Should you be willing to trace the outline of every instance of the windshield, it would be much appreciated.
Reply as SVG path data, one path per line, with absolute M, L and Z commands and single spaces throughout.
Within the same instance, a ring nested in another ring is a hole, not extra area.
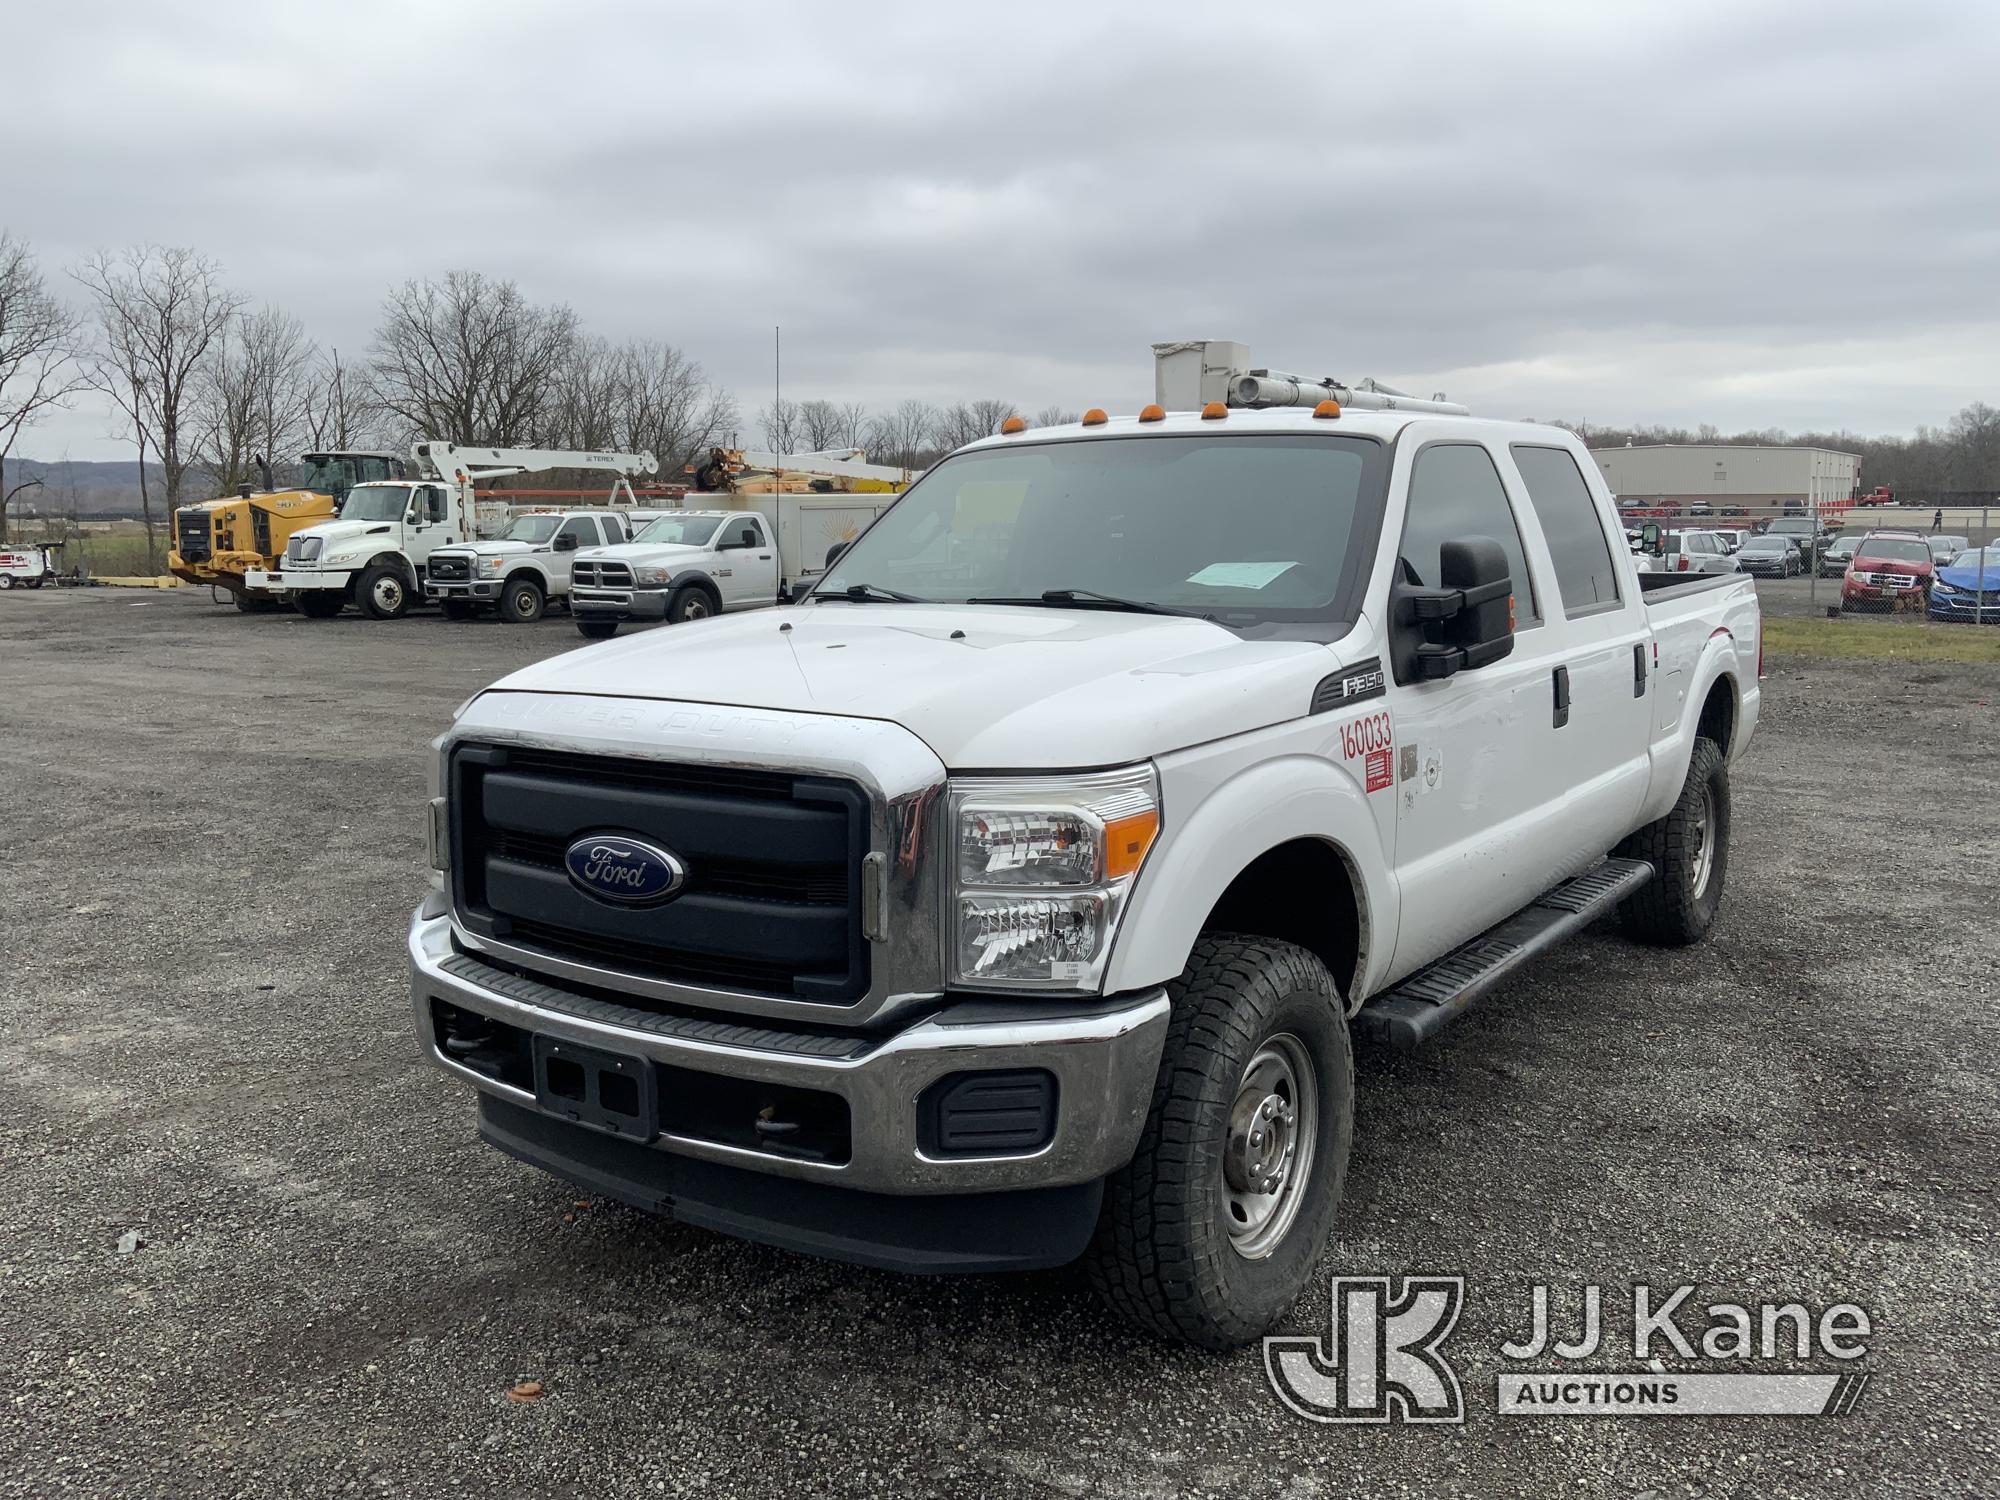
M 669 516 L 656 519 L 648 524 L 633 537 L 634 542 L 670 545 L 705 546 L 721 524 L 723 518 L 710 516 Z
M 1746 553 L 1780 553 L 1790 550 L 1790 544 L 1779 538 L 1764 536 L 1750 539 L 1743 546 L 1741 550 Z
M 535 543 L 545 542 L 554 534 L 562 518 L 556 515 L 521 516 L 514 521 L 504 539 L 508 540 Z
M 1806 519 L 1786 518 L 1775 521 L 1770 528 L 1770 532 L 1780 532 L 1788 534 L 1808 534 L 1816 529 L 1815 523 Z
M 356 478 L 352 461 L 327 455 L 307 455 L 301 462 L 298 475 L 297 488 L 334 496 L 342 495 L 353 486 Z
M 1889 560 L 1907 562 L 1927 563 L 1932 560 L 1930 548 L 1922 541 L 1883 539 L 1869 539 L 1860 550 L 1865 558 L 1880 561 Z
M 341 507 L 340 519 L 376 522 L 393 522 L 401 519 L 407 507 L 410 491 L 402 486 L 377 485 L 362 485 L 352 490 Z
M 2000 547 L 1987 547 L 1982 549 L 1976 549 L 1959 554 L 1952 564 L 1953 572 L 1964 570 L 1976 573 L 1983 567 L 1989 575 L 2000 575 Z
M 1016 599 L 1039 603 L 1046 592 L 1070 591 L 1213 615 L 1223 624 L 1328 638 L 1326 624 L 1352 622 L 1378 534 L 1387 472 L 1387 450 L 1369 438 L 1304 435 L 1125 437 L 1054 442 L 963 453 L 932 469 L 839 558 L 812 592 L 819 599 L 865 585 L 929 602 Z

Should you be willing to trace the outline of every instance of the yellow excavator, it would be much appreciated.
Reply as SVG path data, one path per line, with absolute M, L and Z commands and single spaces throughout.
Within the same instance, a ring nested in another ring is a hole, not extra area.
M 409 478 L 407 458 L 380 451 L 330 451 L 303 454 L 296 483 L 284 490 L 275 488 L 270 464 L 259 457 L 264 486 L 260 493 L 247 483 L 240 486 L 237 495 L 183 506 L 175 512 L 168 562 L 171 573 L 189 583 L 227 589 L 238 609 L 247 612 L 286 607 L 290 599 L 281 592 L 249 589 L 246 580 L 250 571 L 280 568 L 289 539 L 299 529 L 334 518 L 347 492 L 359 483 Z

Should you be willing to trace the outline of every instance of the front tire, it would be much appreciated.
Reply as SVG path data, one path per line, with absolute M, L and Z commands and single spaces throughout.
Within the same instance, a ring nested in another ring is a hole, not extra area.
M 1680 798 L 1667 814 L 1623 841 L 1614 853 L 1651 862 L 1657 877 L 1620 906 L 1620 919 L 1628 937 L 1655 946 L 1687 946 L 1703 938 L 1712 926 L 1720 903 L 1726 873 L 1730 822 L 1730 804 L 1726 757 L 1714 739 L 1697 738 Z
M 1110 1179 L 1087 1267 L 1099 1296 L 1127 1321 L 1163 1337 L 1218 1351 L 1239 1347 L 1261 1337 L 1286 1314 L 1310 1280 L 1342 1195 L 1353 1130 L 1353 1066 L 1343 998 L 1325 965 L 1301 947 L 1255 937 L 1211 934 L 1196 943 L 1183 974 L 1167 987 L 1173 1011 L 1147 1118 L 1134 1159 Z
M 676 591 L 669 603 L 667 617 L 670 622 L 678 624 L 709 617 L 719 612 L 716 600 L 704 589 L 695 585 L 687 585 Z
M 400 568 L 392 564 L 375 564 L 362 573 L 357 585 L 356 594 L 365 611 L 377 620 L 398 619 L 407 613 L 411 603 L 410 582 Z
M 523 577 L 508 580 L 503 586 L 499 599 L 498 612 L 503 619 L 511 623 L 531 623 L 542 618 L 547 603 L 542 588 L 531 578 Z
M 615 636 L 619 625 L 618 621 L 599 621 L 578 619 L 574 623 L 579 635 L 590 640 L 605 640 Z

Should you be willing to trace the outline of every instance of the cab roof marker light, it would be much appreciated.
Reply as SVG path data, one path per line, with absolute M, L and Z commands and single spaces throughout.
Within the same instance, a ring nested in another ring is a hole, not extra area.
M 1225 403 L 1212 401 L 1204 406 L 1200 414 L 1203 420 L 1219 420 L 1226 419 L 1228 415 L 1228 408 Z
M 1337 401 L 1330 399 L 1320 401 L 1315 407 L 1313 412 L 1314 418 L 1329 419 L 1335 419 L 1341 416 L 1341 406 Z
M 1147 405 L 1141 409 L 1137 420 L 1142 423 L 1158 422 L 1164 420 L 1166 413 L 1164 407 L 1156 403 Z
M 1093 426 L 1105 424 L 1108 420 L 1106 412 L 1100 408 L 1092 408 L 1084 412 L 1081 419 L 1081 426 Z
M 1026 430 L 1028 424 L 1024 418 L 1017 415 L 1006 418 L 1000 426 L 1000 435 L 1014 435 Z

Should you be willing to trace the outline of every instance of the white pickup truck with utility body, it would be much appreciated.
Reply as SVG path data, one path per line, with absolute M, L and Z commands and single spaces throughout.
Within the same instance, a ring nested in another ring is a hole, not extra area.
M 770 607 L 780 600 L 781 569 L 769 519 L 756 511 L 684 509 L 658 516 L 626 544 L 598 548 L 577 555 L 571 608 L 577 631 L 588 639 L 609 639 L 623 622 L 664 620 L 681 623 L 732 611 Z
M 408 932 L 415 1020 L 426 1056 L 476 1091 L 486 1141 L 589 1190 L 737 1236 L 875 1266 L 940 1273 L 1048 1266 L 1083 1257 L 1111 1306 L 1161 1335 L 1226 1348 L 1270 1330 L 1306 1284 L 1336 1217 L 1353 1132 L 1353 1031 L 1412 1046 L 1545 948 L 1614 908 L 1639 942 L 1694 943 L 1714 921 L 1728 863 L 1729 771 L 1757 724 L 1760 618 L 1748 578 L 1639 574 L 1590 454 L 1562 429 L 1468 417 L 1448 403 L 1249 370 L 1240 344 L 1157 348 L 1159 401 L 1136 416 L 1027 431 L 1016 420 L 931 469 L 796 604 L 574 651 L 514 674 L 467 702 L 437 744 L 431 887 Z
M 541 618 L 551 603 L 569 599 L 575 559 L 609 545 L 622 544 L 662 511 L 568 510 L 518 514 L 502 537 L 441 547 L 431 553 L 424 581 L 424 597 L 440 605 L 447 619 L 466 619 L 490 608 L 506 621 L 525 624 Z

